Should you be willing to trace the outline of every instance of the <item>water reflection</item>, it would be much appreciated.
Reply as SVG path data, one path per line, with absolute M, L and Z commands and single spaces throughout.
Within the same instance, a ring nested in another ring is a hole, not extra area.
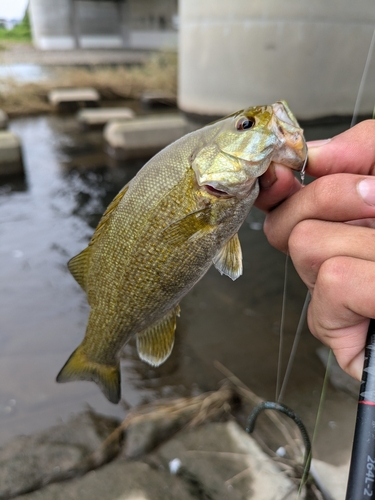
M 20 82 L 35 82 L 49 78 L 49 72 L 46 67 L 34 64 L 14 64 L 8 65 L 0 64 L 0 79 L 10 78 Z
M 0 442 L 15 434 L 25 433 L 54 424 L 58 418 L 67 418 L 71 412 L 80 411 L 87 402 L 100 412 L 123 416 L 124 410 L 107 402 L 95 384 L 86 382 L 56 385 L 55 376 L 68 357 L 83 338 L 88 311 L 85 295 L 67 271 L 66 261 L 83 249 L 106 206 L 143 163 L 113 165 L 105 155 L 100 131 L 83 132 L 72 117 L 59 118 L 51 116 L 12 121 L 11 129 L 22 138 L 25 164 L 25 180 L 22 187 L 11 179 L 0 187 L 0 316 L 1 320 L 0 341 Z M 264 216 L 259 212 L 252 212 L 239 234 L 244 254 L 244 276 L 233 282 L 212 269 L 182 302 L 175 349 L 169 360 L 159 368 L 153 368 L 140 361 L 132 341 L 125 349 L 121 368 L 123 397 L 129 405 L 167 396 L 183 396 L 215 388 L 222 375 L 213 368 L 213 360 L 218 359 L 262 397 L 274 399 L 280 316 L 285 257 L 269 247 L 260 228 Z M 314 421 L 324 370 L 315 353 L 318 343 L 306 331 L 301 343 L 285 402 L 301 414 L 311 430 Z M 350 442 L 356 404 L 346 396 L 329 389 L 328 394 L 328 408 L 322 422 L 324 438 L 319 448 L 325 457 L 340 460 L 343 448 Z M 289 275 L 285 348 L 285 356 L 290 348 L 306 289 L 293 271 Z M 338 131 L 311 129 L 310 138 L 329 137 Z M 336 427 L 328 426 L 331 421 L 336 421 Z

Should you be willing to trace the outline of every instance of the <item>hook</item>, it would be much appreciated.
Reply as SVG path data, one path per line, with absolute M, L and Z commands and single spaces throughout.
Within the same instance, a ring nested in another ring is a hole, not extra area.
M 307 431 L 305 426 L 299 416 L 295 414 L 293 410 L 286 406 L 279 403 L 267 401 L 268 402 L 263 402 L 256 406 L 251 414 L 248 418 L 248 424 L 246 430 L 250 434 L 254 431 L 255 423 L 258 416 L 263 410 L 269 409 L 279 411 L 285 414 L 295 422 L 299 429 L 301 433 L 305 448 L 304 461 L 303 466 L 304 470 L 302 478 L 300 483 L 304 484 L 308 476 L 310 470 L 311 460 L 311 442 Z

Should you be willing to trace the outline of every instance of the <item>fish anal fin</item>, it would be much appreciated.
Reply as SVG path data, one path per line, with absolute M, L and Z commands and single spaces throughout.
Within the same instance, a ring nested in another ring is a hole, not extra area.
M 87 278 L 89 267 L 90 251 L 90 247 L 88 247 L 71 259 L 68 263 L 68 267 L 70 272 L 79 285 L 86 291 Z
M 62 383 L 79 380 L 94 381 L 99 387 L 107 399 L 112 403 L 117 404 L 121 397 L 120 367 L 118 362 L 113 366 L 90 361 L 83 351 L 82 346 L 79 346 L 71 355 L 57 376 L 55 381 Z
M 176 306 L 161 319 L 142 332 L 138 333 L 136 338 L 138 354 L 142 360 L 153 366 L 159 366 L 170 356 L 174 343 L 174 337 L 176 325 L 176 316 L 179 316 L 180 310 L 179 306 Z
M 215 266 L 221 274 L 224 274 L 228 276 L 233 280 L 237 279 L 241 275 L 243 270 L 242 261 L 242 254 L 240 242 L 237 234 L 235 234 L 217 253 L 213 260 Z
M 174 245 L 179 245 L 192 240 L 198 239 L 205 234 L 211 232 L 213 228 L 210 223 L 211 210 L 209 207 L 189 214 L 177 221 L 171 223 L 171 224 L 163 230 L 164 234 L 165 240 Z

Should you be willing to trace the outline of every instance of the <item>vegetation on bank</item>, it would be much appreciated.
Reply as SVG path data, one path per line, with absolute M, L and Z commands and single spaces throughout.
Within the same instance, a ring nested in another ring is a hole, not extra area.
M 19 41 L 26 42 L 31 41 L 32 37 L 29 16 L 27 11 L 22 21 L 11 29 L 7 29 L 4 27 L 0 27 L 0 40 Z
M 48 79 L 30 83 L 17 82 L 13 79 L 9 78 L 0 82 L 0 108 L 11 116 L 35 114 L 52 112 L 53 108 L 48 101 L 48 94 L 51 89 L 62 88 L 92 87 L 96 89 L 103 100 L 130 99 L 138 99 L 144 91 L 162 89 L 169 92 L 175 97 L 177 89 L 177 54 L 168 52 L 155 55 L 148 60 L 144 65 L 131 67 L 123 66 L 106 67 L 98 66 L 85 68 L 81 67 L 51 68 L 52 76 Z

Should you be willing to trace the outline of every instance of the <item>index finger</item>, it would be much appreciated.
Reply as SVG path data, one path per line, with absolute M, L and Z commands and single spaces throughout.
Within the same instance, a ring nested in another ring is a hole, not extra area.
M 365 175 L 374 175 L 375 169 L 375 120 L 366 120 L 352 128 L 327 141 L 315 141 L 308 143 L 308 162 L 306 170 L 307 174 L 316 177 L 337 173 L 349 173 Z

